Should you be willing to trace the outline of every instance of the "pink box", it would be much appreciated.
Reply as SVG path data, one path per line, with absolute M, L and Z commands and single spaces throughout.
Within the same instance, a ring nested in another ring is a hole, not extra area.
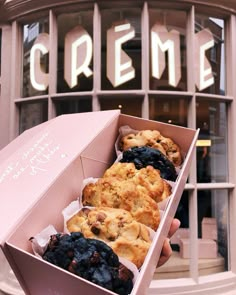
M 216 258 L 217 256 L 217 245 L 215 241 L 210 239 L 198 239 L 198 257 L 199 259 L 204 258 Z M 180 256 L 183 258 L 190 258 L 190 240 L 188 239 L 180 239 Z
M 119 133 L 119 126 L 128 125 L 135 130 L 156 129 L 177 142 L 186 156 L 172 192 L 172 196 L 163 214 L 160 225 L 154 236 L 152 244 L 132 290 L 131 294 L 146 294 L 156 268 L 164 240 L 168 233 L 171 222 L 174 216 L 187 179 L 199 130 L 195 130 L 120 114 L 119 110 L 108 111 L 85 113 L 60 116 L 25 132 L 0 152 L 0 194 L 1 198 L 0 219 L 0 244 L 14 272 L 26 294 L 40 295 L 45 294 L 71 295 L 84 294 L 92 294 L 101 295 L 114 293 L 85 280 L 44 261 L 33 254 L 29 239 L 51 224 L 59 231 L 63 231 L 63 217 L 61 212 L 69 203 L 77 198 L 81 190 L 82 182 L 86 177 L 100 177 L 107 168 L 113 163 L 116 158 L 114 145 Z
M 216 219 L 214 218 L 203 218 L 202 223 L 202 238 L 204 239 L 208 239 L 217 240 L 217 226 Z

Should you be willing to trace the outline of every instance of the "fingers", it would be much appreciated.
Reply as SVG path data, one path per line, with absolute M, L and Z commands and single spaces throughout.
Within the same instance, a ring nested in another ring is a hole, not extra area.
M 172 249 L 170 243 L 170 239 L 174 234 L 180 226 L 180 221 L 177 219 L 173 219 L 173 221 L 172 221 L 168 235 L 168 238 L 165 239 L 162 250 L 159 261 L 158 262 L 157 267 L 159 267 L 166 263 L 170 257 L 172 253 Z
M 167 237 L 167 239 L 165 239 L 162 250 L 159 261 L 158 262 L 157 267 L 159 267 L 166 263 L 169 258 L 171 255 L 172 254 L 172 250 L 170 245 L 170 241 Z
M 179 220 L 175 218 L 176 219 L 172 219 L 174 220 L 172 221 L 168 235 L 168 238 L 171 238 L 180 226 L 180 222 Z

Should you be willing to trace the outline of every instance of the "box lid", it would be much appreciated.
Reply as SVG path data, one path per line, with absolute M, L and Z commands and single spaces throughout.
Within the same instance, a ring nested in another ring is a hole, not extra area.
M 65 115 L 60 116 L 26 131 L 19 136 L 0 152 L 0 199 L 1 203 L 0 218 L 0 244 L 2 248 L 5 241 L 15 226 L 27 212 L 40 198 L 43 193 L 56 176 L 62 172 L 64 167 L 73 160 L 74 157 L 80 153 L 107 124 L 119 116 L 120 110 L 107 111 L 84 113 Z M 81 120 L 84 124 L 77 124 Z M 70 136 L 72 132 L 75 136 Z

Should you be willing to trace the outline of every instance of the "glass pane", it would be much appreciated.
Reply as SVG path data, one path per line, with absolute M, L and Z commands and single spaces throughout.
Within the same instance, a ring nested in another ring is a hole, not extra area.
M 81 100 L 70 99 L 66 98 L 65 100 L 60 100 L 55 102 L 56 112 L 56 116 L 62 115 L 63 114 L 78 113 L 87 112 L 91 112 L 92 110 L 92 99 L 79 99 Z
M 177 231 L 171 238 L 171 242 L 172 254 L 168 261 L 162 266 L 156 269 L 154 276 L 154 279 L 172 279 L 190 277 L 189 269 L 190 271 L 190 259 L 186 259 L 182 257 L 180 250 L 181 246 L 181 239 L 189 239 L 189 195 L 188 191 L 184 191 L 179 204 L 175 217 L 181 221 L 181 226 Z
M 228 198 L 228 194 L 227 190 L 205 190 L 198 192 L 198 227 L 199 249 L 199 275 L 207 275 L 228 270 L 228 239 L 229 221 Z
M 154 97 L 150 97 L 149 100 L 149 116 L 150 120 L 154 120 L 159 121 L 166 123 L 178 125 L 182 126 L 187 127 L 187 118 L 188 102 L 186 99 L 182 98 L 170 97 L 160 98 Z
M 48 17 L 40 20 L 32 23 L 27 24 L 23 26 L 23 83 L 22 96 L 27 97 L 46 94 L 48 93 L 48 89 L 43 90 L 39 90 L 41 87 L 38 85 L 36 88 L 32 82 L 32 74 L 30 74 L 30 59 L 31 51 L 32 47 L 38 36 L 42 33 L 49 33 L 49 28 Z M 42 54 L 42 50 L 35 50 L 40 52 L 40 65 L 37 65 L 43 73 L 48 73 L 49 60 L 49 53 Z M 34 77 L 38 84 L 40 84 L 41 84 L 37 79 L 37 77 Z M 33 72 L 36 72 L 35 68 Z
M 133 8 L 129 10 L 115 9 L 104 10 L 101 12 L 102 26 L 102 71 L 101 75 L 102 89 L 106 90 L 117 89 L 117 90 L 124 89 L 140 89 L 141 85 L 141 11 Z M 120 44 L 120 47 L 116 46 Z
M 93 11 L 79 11 L 81 12 L 61 14 L 58 17 L 58 69 L 57 92 L 60 93 L 82 91 L 89 91 L 93 89 L 93 39 Z M 75 52 L 73 54 L 69 52 Z
M 101 98 L 99 99 L 101 108 L 101 110 L 105 110 L 120 109 L 121 111 L 121 113 L 139 117 L 143 116 L 142 115 L 142 107 L 143 99 L 139 97 L 131 98 L 119 98 L 111 97 L 109 98 Z
M 199 60 L 199 69 L 196 69 L 196 73 L 202 81 L 196 87 L 197 91 L 207 93 L 225 95 L 225 87 L 226 71 L 225 67 L 226 63 L 225 58 L 224 33 L 224 20 L 207 16 L 196 14 L 195 25 L 195 36 L 198 40 L 198 47 L 199 57 L 200 59 L 200 51 L 204 51 L 206 59 L 205 62 L 202 58 L 202 62 Z
M 187 24 L 186 11 L 159 10 L 151 9 L 149 12 L 150 28 L 151 32 L 150 39 L 150 54 L 151 58 L 150 63 L 151 64 L 150 71 L 150 90 L 169 90 L 186 91 L 187 89 L 186 51 L 186 22 Z
M 196 99 L 196 104 L 197 122 L 196 127 L 200 129 L 199 139 L 197 143 L 197 181 L 202 183 L 211 182 L 226 182 L 228 178 L 227 157 L 227 116 L 226 103 L 200 98 Z
M 27 103 L 21 104 L 19 107 L 20 118 L 19 127 L 19 133 L 21 133 L 27 129 L 28 129 L 35 126 L 48 120 L 48 107 L 47 102 L 43 101 L 45 102 Z

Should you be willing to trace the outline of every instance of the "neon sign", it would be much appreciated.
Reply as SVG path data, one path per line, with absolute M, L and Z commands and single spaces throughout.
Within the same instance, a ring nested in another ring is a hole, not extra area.
M 168 60 L 168 84 L 176 88 L 181 78 L 181 62 L 180 39 L 180 33 L 175 30 L 168 31 L 165 26 L 155 23 L 150 32 L 151 74 L 152 78 L 160 79 L 166 67 L 165 54 L 167 52 Z M 113 25 L 107 32 L 107 77 L 114 88 L 127 82 L 135 78 L 135 69 L 132 64 L 132 60 L 128 54 L 122 49 L 122 45 L 135 37 L 135 30 L 128 21 L 122 21 Z M 70 31 L 65 35 L 64 66 L 64 78 L 70 88 L 75 87 L 79 82 L 79 78 L 82 74 L 89 78 L 94 73 L 90 67 L 93 56 L 93 41 L 91 37 L 82 26 L 77 26 Z M 195 54 L 195 84 L 200 91 L 214 84 L 214 79 L 211 66 L 206 56 L 206 51 L 214 46 L 214 39 L 212 34 L 208 29 L 205 29 L 195 34 L 194 42 Z M 30 52 L 30 79 L 32 86 L 37 90 L 46 90 L 49 83 L 48 75 L 40 66 L 40 57 L 45 54 L 49 53 L 49 34 L 43 33 L 38 36 L 33 45 Z

